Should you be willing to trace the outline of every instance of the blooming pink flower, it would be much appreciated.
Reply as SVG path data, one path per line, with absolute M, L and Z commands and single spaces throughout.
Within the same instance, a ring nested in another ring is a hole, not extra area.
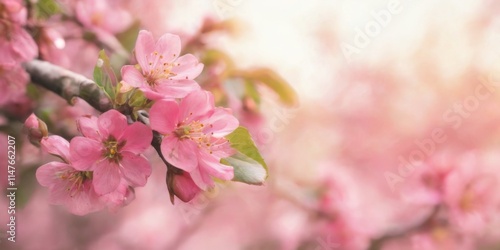
M 20 65 L 16 64 L 0 64 L 0 105 L 4 105 L 20 101 L 21 97 L 24 96 L 26 89 L 26 85 L 29 79 L 28 74 L 24 71 Z
M 162 153 L 167 160 L 175 166 L 189 173 L 195 184 L 202 189 L 213 186 L 214 182 L 209 176 L 213 176 L 223 180 L 228 180 L 232 179 L 234 174 L 232 168 L 220 163 L 220 159 L 231 155 L 233 151 L 228 142 L 224 137 L 236 129 L 239 124 L 237 119 L 231 115 L 230 110 L 222 108 L 215 108 L 212 93 L 201 90 L 192 93 L 188 95 L 178 103 L 174 101 L 162 100 L 155 103 L 150 111 L 150 120 L 152 129 L 164 135 L 161 147 Z
M 448 158 L 448 155 L 439 155 L 431 159 L 416 168 L 414 173 L 402 184 L 401 190 L 398 190 L 401 197 L 404 200 L 411 203 L 418 204 L 435 205 L 440 203 L 443 201 L 444 193 L 444 182 L 449 175 L 453 170 L 454 163 L 451 158 Z
M 41 185 L 49 188 L 50 194 L 50 202 L 59 205 L 64 205 L 70 212 L 78 215 L 82 215 L 99 210 L 103 207 L 103 204 L 94 190 L 92 185 L 93 173 L 90 171 L 79 171 L 75 169 L 70 161 L 69 152 L 69 142 L 58 136 L 50 136 L 42 139 L 41 144 L 44 151 L 62 158 L 63 162 L 50 162 L 39 167 L 36 172 L 36 178 Z
M 200 89 L 199 85 L 192 79 L 196 77 L 200 74 L 203 68 L 203 64 L 199 63 L 196 57 L 190 54 L 178 57 L 181 51 L 181 42 L 178 36 L 170 34 L 165 34 L 155 43 L 153 36 L 150 32 L 144 30 L 140 31 L 136 42 L 135 51 L 135 57 L 141 69 L 131 65 L 124 66 L 121 70 L 123 80 L 130 85 L 139 88 L 145 93 L 146 97 L 153 100 L 162 99 L 182 98 L 191 92 Z
M 493 216 L 497 214 L 500 203 L 496 191 L 498 187 L 494 176 L 483 171 L 482 163 L 478 161 L 475 154 L 468 154 L 461 158 L 461 160 L 455 167 L 453 172 L 448 175 L 444 182 L 444 202 L 449 210 L 451 224 L 458 230 L 469 235 L 483 233 L 489 223 L 493 220 Z
M 36 44 L 32 38 L 22 27 L 26 22 L 26 16 L 27 14 L 26 9 L 19 0 L 0 0 L 0 54 L 2 55 L 0 58 L 0 64 L 4 64 L 17 63 L 33 59 L 38 54 Z
M 141 153 L 148 148 L 152 140 L 152 131 L 145 125 L 138 122 L 128 125 L 126 117 L 122 114 L 115 110 L 111 110 L 102 114 L 99 118 L 93 117 L 83 117 L 78 120 L 78 128 L 84 137 L 76 137 L 71 140 L 71 152 L 72 160 L 76 169 L 83 171 L 94 170 L 94 187 L 97 193 L 102 194 L 106 194 L 116 190 L 123 177 L 131 186 L 144 186 L 151 172 L 151 167 L 149 162 Z

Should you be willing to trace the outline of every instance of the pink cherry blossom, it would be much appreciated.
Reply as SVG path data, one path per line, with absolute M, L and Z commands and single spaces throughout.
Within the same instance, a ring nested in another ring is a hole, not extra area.
M 102 194 L 107 194 L 117 189 L 123 177 L 131 186 L 144 186 L 151 172 L 151 167 L 149 161 L 140 154 L 148 148 L 152 140 L 152 133 L 151 129 L 142 123 L 136 122 L 130 125 L 127 124 L 127 118 L 122 114 L 115 110 L 110 110 L 98 117 L 83 117 L 78 120 L 78 128 L 84 137 L 79 136 L 71 139 L 71 155 L 75 168 L 82 171 L 94 171 L 94 187 L 97 193 Z
M 192 93 L 188 95 L 178 103 L 174 101 L 162 100 L 155 103 L 150 111 L 150 120 L 152 129 L 158 131 L 164 136 L 161 146 L 162 153 L 167 160 L 175 166 L 189 173 L 194 182 L 199 187 L 204 190 L 208 187 L 213 187 L 214 183 L 211 176 L 224 180 L 228 180 L 232 179 L 234 174 L 232 168 L 220 163 L 220 159 L 232 155 L 233 151 L 228 142 L 224 137 L 236 129 L 239 125 L 238 121 L 231 113 L 228 109 L 214 107 L 213 95 L 209 92 L 201 90 Z
M 453 172 L 448 175 L 443 184 L 444 196 L 444 202 L 449 210 L 451 223 L 458 231 L 472 235 L 483 232 L 497 213 L 500 205 L 500 201 L 495 194 L 498 187 L 497 181 L 493 175 L 484 171 L 485 167 L 481 166 L 483 162 L 478 160 L 475 153 L 468 153 L 461 157 L 459 162 L 455 167 Z
M 41 144 L 44 151 L 62 158 L 63 162 L 50 162 L 39 167 L 36 172 L 36 178 L 41 185 L 49 188 L 50 194 L 50 202 L 57 205 L 63 205 L 72 213 L 79 215 L 83 215 L 103 208 L 103 204 L 95 192 L 92 184 L 93 174 L 91 171 L 80 171 L 75 169 L 69 159 L 69 142 L 58 136 L 50 136 L 42 139 Z
M 30 35 L 22 27 L 26 22 L 26 17 L 27 13 L 26 9 L 19 0 L 0 0 L 0 54 L 2 55 L 0 58 L 0 64 L 13 63 L 17 63 L 33 59 L 38 54 L 36 44 Z
M 16 64 L 0 64 L 0 105 L 5 105 L 9 103 L 13 103 L 18 102 L 24 97 L 26 90 L 26 86 L 30 76 L 26 73 L 20 65 Z
M 444 184 L 449 175 L 454 171 L 454 167 L 457 163 L 456 156 L 448 152 L 444 153 L 438 153 L 417 167 L 415 169 L 411 176 L 408 177 L 406 181 L 402 185 L 398 191 L 402 199 L 411 203 L 418 204 L 435 205 L 443 202 L 444 194 Z
M 140 30 L 136 43 L 135 50 L 135 57 L 141 69 L 132 65 L 127 65 L 122 67 L 121 71 L 123 79 L 127 84 L 140 89 L 145 93 L 146 97 L 153 100 L 162 99 L 182 98 L 191 92 L 201 88 L 193 79 L 199 75 L 203 68 L 203 64 L 199 63 L 196 57 L 190 54 L 179 57 L 181 50 L 181 42 L 178 36 L 170 34 L 165 34 L 155 43 L 153 36 L 150 31 Z
M 132 16 L 118 5 L 117 1 L 103 0 L 83 0 L 77 2 L 75 7 L 76 11 L 76 16 L 81 23 L 87 28 L 91 30 L 98 30 L 114 34 L 124 31 L 127 28 L 132 24 Z

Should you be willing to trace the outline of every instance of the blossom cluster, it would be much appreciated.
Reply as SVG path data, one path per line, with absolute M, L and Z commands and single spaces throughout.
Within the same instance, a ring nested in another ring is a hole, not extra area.
M 170 185 L 175 195 L 183 201 L 189 201 L 200 191 L 214 186 L 213 177 L 223 180 L 231 180 L 233 176 L 233 168 L 220 163 L 221 159 L 229 156 L 234 153 L 228 142 L 224 137 L 236 129 L 239 123 L 229 109 L 215 107 L 212 93 L 201 89 L 198 83 L 194 79 L 203 71 L 203 66 L 194 55 L 188 54 L 181 56 L 181 42 L 178 36 L 171 34 L 165 34 L 155 41 L 151 32 L 143 30 L 138 35 L 134 53 L 138 65 L 127 65 L 121 68 L 123 84 L 140 89 L 147 98 L 154 101 L 150 111 L 150 118 L 151 128 L 156 131 L 162 136 L 161 151 L 166 160 L 182 171 L 175 175 Z
M 221 159 L 231 156 L 235 153 L 226 137 L 240 125 L 229 109 L 215 107 L 214 98 L 211 92 L 202 90 L 194 79 L 201 73 L 203 66 L 191 53 L 180 57 L 180 37 L 166 33 L 156 43 L 151 33 L 143 30 L 139 32 L 134 52 L 138 65 L 127 65 L 122 68 L 122 85 L 134 91 L 142 91 L 152 104 L 149 113 L 149 125 L 135 121 L 114 109 L 105 112 L 99 116 L 84 116 L 77 119 L 77 129 L 83 135 L 74 137 L 69 142 L 58 136 L 47 136 L 47 132 L 40 132 L 42 122 L 33 115 L 24 123 L 29 130 L 31 140 L 39 141 L 43 150 L 61 158 L 63 162 L 50 162 L 39 168 L 36 174 L 40 184 L 49 188 L 52 203 L 65 205 L 73 214 L 85 214 L 106 207 L 116 208 L 128 204 L 133 198 L 134 188 L 144 186 L 152 171 L 150 162 L 143 154 L 150 146 L 153 140 L 153 129 L 161 138 L 161 153 L 170 165 L 169 169 L 171 178 L 167 184 L 173 195 L 186 202 L 192 200 L 199 192 L 215 186 L 213 178 L 230 181 L 234 176 L 233 167 L 221 164 Z

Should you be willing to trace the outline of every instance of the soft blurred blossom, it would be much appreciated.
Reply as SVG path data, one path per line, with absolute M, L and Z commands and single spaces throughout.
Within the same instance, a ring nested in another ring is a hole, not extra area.
M 52 27 L 41 27 L 38 34 L 37 44 L 39 49 L 40 57 L 47 61 L 51 62 L 55 64 L 67 67 L 69 64 L 69 59 L 63 51 L 66 45 L 66 41 L 60 32 L 56 29 Z
M 0 50 L 2 57 L 0 60 L 0 64 L 5 64 L 18 63 L 30 60 L 37 56 L 37 47 L 33 39 L 30 35 L 22 26 L 26 24 L 27 18 L 27 11 L 21 0 L 2 0 L 0 3 L 0 16 L 1 20 L 0 29 L 1 33 L 0 38 Z
M 130 13 L 123 9 L 120 5 L 120 1 L 110 0 L 80 0 L 76 2 L 75 10 L 76 8 L 76 16 L 83 25 L 85 27 L 91 30 L 97 30 L 111 33 L 112 35 L 123 31 L 131 25 L 132 21 L 132 17 Z
M 28 75 L 23 68 L 18 65 L 12 64 L 0 64 L 0 105 L 4 105 L 8 104 L 19 103 L 25 98 L 26 88 L 27 83 L 29 79 Z
M 263 186 L 252 186 L 209 179 L 214 173 L 207 171 L 208 178 L 196 180 L 185 172 L 174 176 L 177 197 L 190 202 L 171 205 L 165 178 L 167 169 L 151 147 L 144 153 L 151 162 L 152 170 L 148 183 L 134 192 L 126 185 L 119 185 L 117 196 L 109 196 L 110 211 L 95 212 L 83 218 L 77 217 L 58 207 L 47 205 L 48 191 L 38 187 L 26 204 L 18 210 L 20 227 L 18 239 L 27 249 L 50 244 L 56 249 L 82 248 L 103 249 L 320 249 L 326 245 L 334 249 L 363 250 L 380 241 L 384 250 L 420 249 L 498 249 L 500 245 L 500 197 L 497 193 L 499 182 L 499 139 L 500 33 L 499 4 L 495 1 L 412 1 L 400 0 L 353 1 L 343 0 L 321 1 L 234 1 L 156 0 L 146 2 L 133 0 L 121 2 L 80 1 L 72 6 L 82 25 L 66 24 L 54 28 L 58 33 L 45 30 L 46 44 L 39 44 L 41 57 L 56 62 L 60 35 L 65 41 L 62 51 L 69 59 L 65 66 L 90 77 L 100 48 L 90 39 L 81 39 L 88 31 L 111 36 L 126 29 L 135 18 L 141 22 L 141 29 L 150 30 L 147 50 L 136 49 L 135 56 L 142 70 L 128 66 L 129 72 L 140 73 L 139 81 L 129 83 L 124 71 L 124 79 L 130 85 L 147 87 L 146 70 L 171 70 L 149 66 L 155 47 L 153 36 L 168 33 L 177 34 L 173 54 L 179 56 L 178 44 L 197 57 L 201 52 L 190 46 L 203 44 L 227 53 L 241 70 L 259 66 L 270 67 L 291 84 L 299 95 L 301 105 L 292 108 L 281 105 L 276 94 L 264 85 L 256 89 L 263 94 L 260 103 L 244 95 L 237 82 L 220 77 L 228 65 L 219 62 L 206 66 L 197 79 L 204 89 L 213 91 L 215 101 L 230 107 L 240 124 L 248 127 L 269 165 L 269 178 Z M 71 137 L 78 133 L 72 123 L 80 115 L 98 115 L 96 111 L 79 99 L 73 108 L 49 94 L 35 108 L 21 98 L 28 79 L 21 67 L 0 71 L 0 79 L 9 79 L 1 85 L 0 104 L 7 111 L 15 110 L 23 120 L 33 111 L 43 118 L 52 132 Z M 53 159 L 33 146 L 27 144 L 18 150 L 23 158 L 19 167 Z M 185 117 L 167 123 L 173 128 L 161 134 L 182 133 L 177 126 Z M 200 74 L 193 58 L 190 62 L 189 80 Z M 151 113 L 151 124 L 157 128 L 154 116 L 170 114 L 164 108 Z M 33 58 L 36 53 L 28 46 L 22 54 L 26 60 Z M 10 46 L 0 36 L 0 47 L 14 55 Z M 233 25 L 228 16 L 238 17 L 244 26 Z M 196 32 L 200 29 L 215 32 L 200 38 Z M 239 26 L 238 37 L 219 35 L 233 32 Z M 349 56 L 344 50 L 347 45 L 354 48 Z M 231 174 L 217 176 L 221 179 L 231 179 Z M 0 141 L 4 146 L 6 136 L 0 134 Z M 1 206 L 7 203 L 5 197 L 0 199 Z

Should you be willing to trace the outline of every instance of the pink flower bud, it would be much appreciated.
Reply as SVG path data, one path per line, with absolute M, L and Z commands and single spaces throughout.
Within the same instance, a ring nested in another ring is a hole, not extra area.
M 184 202 L 189 202 L 194 198 L 202 191 L 195 183 L 188 172 L 180 170 L 183 173 L 172 173 L 175 171 L 169 171 L 167 178 L 167 185 L 171 196 L 171 200 L 173 204 L 173 197 L 174 195 Z
M 42 139 L 43 138 L 48 136 L 48 130 L 46 124 L 41 120 L 34 114 L 31 114 L 26 120 L 24 124 L 25 127 L 28 133 L 28 137 L 31 143 L 35 145 L 39 146 Z

